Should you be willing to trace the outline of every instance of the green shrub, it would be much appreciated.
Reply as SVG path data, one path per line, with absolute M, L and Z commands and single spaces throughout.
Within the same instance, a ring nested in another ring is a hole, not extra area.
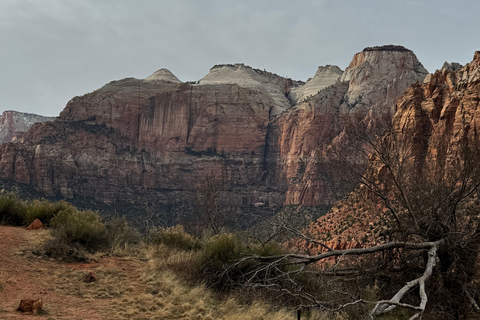
M 238 259 L 243 251 L 238 238 L 234 234 L 228 233 L 223 233 L 215 236 L 209 239 L 204 246 L 202 252 L 203 260 L 208 263 L 214 266 L 218 267 L 222 267 L 228 263 Z
M 241 243 L 237 236 L 233 234 L 227 233 L 217 235 L 208 240 L 204 245 L 202 250 L 200 271 L 203 278 L 208 286 L 218 291 L 226 292 L 245 283 L 245 276 L 252 268 L 257 263 L 251 259 L 242 263 L 237 263 L 247 250 Z
M 194 237 L 187 233 L 181 225 L 176 226 L 167 228 L 156 228 L 151 230 L 148 235 L 148 239 L 150 243 L 155 244 L 162 244 L 169 247 L 185 250 L 191 250 L 198 249 L 200 246 L 198 241 Z
M 16 225 L 18 226 L 23 224 L 24 220 L 24 206 L 22 202 L 15 193 L 11 192 L 2 192 L 0 195 L 0 223 L 3 223 L 12 225 Z
M 67 211 L 71 212 L 76 210 L 74 206 L 64 201 L 51 202 L 47 200 L 43 199 L 38 199 L 27 202 L 26 207 L 24 218 L 24 223 L 27 225 L 36 219 L 39 219 L 43 224 L 48 226 L 50 224 L 50 220 L 60 211 Z
M 277 243 L 275 242 L 268 242 L 264 244 L 257 244 L 250 247 L 250 251 L 251 250 L 253 254 L 261 256 L 272 256 L 284 254 L 286 253 L 284 249 Z
M 42 253 L 52 258 L 68 262 L 83 262 L 88 261 L 87 252 L 83 246 L 78 243 L 73 243 L 63 238 L 53 238 L 46 243 L 43 247 Z
M 87 210 L 83 211 L 73 210 L 63 210 L 59 212 L 51 219 L 50 224 L 52 228 L 52 235 L 56 238 L 61 239 L 71 244 L 78 244 L 82 246 L 87 250 L 91 252 L 106 246 L 108 242 L 107 232 L 106 227 L 97 211 Z
M 133 228 L 129 225 L 124 217 L 120 218 L 114 218 L 106 222 L 105 226 L 107 234 L 107 241 L 109 246 L 113 251 L 117 248 L 124 247 L 130 244 L 137 244 L 140 240 L 140 234 Z

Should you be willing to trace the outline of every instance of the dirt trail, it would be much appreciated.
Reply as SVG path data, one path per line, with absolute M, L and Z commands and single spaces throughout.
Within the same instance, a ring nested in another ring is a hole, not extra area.
M 120 301 L 121 296 L 130 290 L 130 294 L 139 292 L 144 289 L 140 279 L 142 267 L 142 262 L 138 260 L 128 260 L 112 257 L 104 257 L 93 263 L 64 263 L 48 260 L 34 255 L 28 251 L 37 246 L 48 236 L 48 230 L 28 231 L 23 228 L 4 226 L 0 226 L 0 319 L 25 319 L 26 315 L 16 311 L 21 299 L 43 299 L 44 311 L 38 316 L 28 315 L 28 319 L 43 319 L 94 320 L 115 319 L 114 315 L 110 313 Z M 106 270 L 108 279 L 118 279 L 122 281 L 111 281 L 110 288 L 106 292 L 104 297 L 98 297 L 98 292 L 89 291 L 88 285 L 81 283 L 81 275 L 88 270 Z M 118 297 L 110 295 L 111 291 L 119 291 Z M 120 292 L 117 286 L 122 287 L 124 292 Z

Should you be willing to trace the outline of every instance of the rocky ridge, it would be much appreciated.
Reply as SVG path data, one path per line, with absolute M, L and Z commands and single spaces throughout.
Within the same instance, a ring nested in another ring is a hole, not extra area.
M 413 159 L 418 172 L 428 172 L 429 168 L 435 168 L 441 172 L 448 172 L 448 168 L 453 168 L 462 162 L 462 150 L 467 146 L 477 148 L 480 144 L 480 51 L 476 51 L 472 62 L 458 70 L 445 68 L 427 76 L 422 84 L 415 84 L 408 88 L 406 92 L 397 99 L 396 106 L 397 111 L 392 120 L 392 134 L 388 138 L 388 144 L 407 159 Z M 328 242 L 334 246 L 339 246 L 343 243 L 375 243 L 380 237 L 386 222 L 383 218 L 387 210 L 378 198 L 370 196 L 367 188 L 360 187 L 337 203 L 328 214 L 320 218 L 308 228 L 313 236 Z M 368 172 L 376 180 L 383 172 L 382 168 L 372 162 Z
M 32 125 L 36 123 L 40 123 L 48 121 L 53 121 L 56 117 L 46 117 L 34 114 L 14 111 L 4 111 L 0 118 L 0 144 L 15 141 L 20 139 L 23 135 Z
M 317 94 L 322 90 L 338 81 L 344 72 L 337 66 L 327 65 L 325 66 L 320 66 L 317 71 L 313 78 L 309 79 L 303 86 L 299 86 L 293 89 L 291 93 L 291 100 L 296 104 L 304 100 L 309 97 L 312 97 Z
M 300 103 L 284 114 L 277 121 L 279 136 L 280 163 L 282 175 L 288 188 L 286 199 L 286 204 L 321 205 L 331 205 L 345 195 L 352 186 L 346 181 L 339 182 L 339 173 L 335 167 L 338 161 L 333 156 L 338 153 L 358 158 L 354 160 L 359 164 L 366 163 L 366 157 L 357 153 L 361 146 L 358 137 L 372 131 L 373 127 L 381 132 L 382 125 L 389 122 L 393 115 L 395 98 L 412 84 L 423 80 L 427 73 L 412 51 L 396 46 L 388 46 L 385 50 L 380 47 L 355 54 L 352 61 L 341 77 L 340 81 L 324 89 L 312 98 Z
M 272 110 L 272 115 L 277 115 L 284 111 L 288 110 L 291 106 L 291 102 L 288 98 L 290 92 L 293 88 L 297 88 L 305 84 L 300 81 L 294 81 L 288 78 L 284 78 L 275 74 L 257 69 L 252 68 L 243 64 L 228 64 L 224 65 L 217 65 L 211 68 L 209 73 L 199 81 L 199 85 L 226 84 L 234 84 L 242 87 L 249 88 L 260 91 L 262 95 L 271 96 L 275 104 Z
M 199 83 L 182 83 L 168 70 L 162 69 L 145 79 L 130 78 L 112 82 L 89 94 L 73 98 L 55 121 L 34 125 L 24 137 L 22 143 L 6 144 L 0 147 L 0 178 L 32 186 L 47 196 L 71 199 L 90 199 L 116 207 L 129 203 L 144 205 L 155 203 L 170 207 L 189 201 L 208 175 L 220 179 L 225 189 L 224 205 L 232 212 L 248 211 L 255 207 L 278 208 L 284 204 L 330 205 L 345 193 L 345 186 L 334 186 L 335 172 L 330 164 L 329 151 L 338 146 L 349 151 L 351 135 L 346 129 L 353 120 L 366 128 L 391 113 L 395 94 L 399 94 L 411 84 L 422 80 L 426 73 L 412 52 L 406 49 L 380 49 L 357 54 L 338 82 L 339 67 L 320 68 L 315 77 L 306 83 L 296 81 L 240 64 L 215 66 Z M 316 94 L 295 104 L 294 92 L 314 90 L 331 83 Z M 358 158 L 359 163 L 366 162 L 365 158 Z

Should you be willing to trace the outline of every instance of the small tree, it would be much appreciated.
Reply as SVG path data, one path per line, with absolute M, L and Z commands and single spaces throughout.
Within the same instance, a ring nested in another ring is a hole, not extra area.
M 458 320 L 471 311 L 480 311 L 477 301 L 478 293 L 475 286 L 475 277 L 478 271 L 477 260 L 480 250 L 480 203 L 478 195 L 480 183 L 480 152 L 477 141 L 466 139 L 455 140 L 449 135 L 438 141 L 427 143 L 429 137 L 416 135 L 393 128 L 384 137 L 365 135 L 362 147 L 369 155 L 369 166 L 366 172 L 345 155 L 338 154 L 339 160 L 350 169 L 350 173 L 358 177 L 361 186 L 355 191 L 376 204 L 377 219 L 386 220 L 387 226 L 383 233 L 383 242 L 370 247 L 335 250 L 324 243 L 309 237 L 296 230 L 291 231 L 303 240 L 315 246 L 324 248 L 326 252 L 314 255 L 294 253 L 266 257 L 251 255 L 236 262 L 234 266 L 251 259 L 257 260 L 261 264 L 246 275 L 247 283 L 289 293 L 293 296 L 300 296 L 312 306 L 337 310 L 361 304 L 374 304 L 369 313 L 371 318 L 402 308 L 412 313 L 411 319 L 420 319 L 427 308 L 427 302 L 442 302 L 435 304 L 444 315 Z M 369 301 L 363 297 L 344 291 L 343 298 L 334 303 L 320 299 L 303 284 L 292 290 L 288 284 L 294 283 L 301 284 L 302 273 L 309 272 L 339 276 L 365 274 L 368 264 L 356 264 L 354 268 L 341 268 L 347 256 L 362 256 L 369 255 L 389 278 L 398 280 L 407 279 L 406 283 L 397 287 L 391 284 L 381 294 L 384 298 L 377 301 Z M 327 270 L 318 267 L 318 262 L 333 262 L 333 269 Z M 443 157 L 428 156 L 432 153 L 447 155 Z
M 226 222 L 226 215 L 225 210 L 222 206 L 221 202 L 225 194 L 226 186 L 224 175 L 215 176 L 213 173 L 204 177 L 204 181 L 196 185 L 191 199 L 188 204 L 180 209 L 178 220 L 185 227 L 188 232 L 197 236 L 201 236 L 207 229 L 214 234 L 220 233 Z

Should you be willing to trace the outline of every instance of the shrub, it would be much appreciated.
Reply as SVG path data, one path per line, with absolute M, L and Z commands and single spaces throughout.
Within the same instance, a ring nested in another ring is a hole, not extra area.
M 87 252 L 83 246 L 78 243 L 74 243 L 70 242 L 66 239 L 62 238 L 53 238 L 46 243 L 43 247 L 43 254 L 44 254 L 55 259 L 61 260 L 69 262 L 83 262 L 88 261 Z
M 50 224 L 50 220 L 60 211 L 67 211 L 71 212 L 76 210 L 74 206 L 64 201 L 51 202 L 47 200 L 43 199 L 38 199 L 27 202 L 24 217 L 24 223 L 27 225 L 33 221 L 38 218 L 43 223 L 48 226 Z
M 52 234 L 54 238 L 61 239 L 71 244 L 79 244 L 89 251 L 94 251 L 103 247 L 108 243 L 107 232 L 106 227 L 99 215 L 98 212 L 89 210 L 82 211 L 74 210 L 63 210 L 59 212 L 51 219 L 50 224 L 52 227 Z
M 257 244 L 250 247 L 250 251 L 251 250 L 253 254 L 261 256 L 272 256 L 284 254 L 286 253 L 284 249 L 277 243 L 275 242 L 268 242 L 264 244 Z
M 241 253 L 247 250 L 240 242 L 237 236 L 233 234 L 227 233 L 217 235 L 208 240 L 203 247 L 201 259 L 201 273 L 208 286 L 220 291 L 228 291 L 238 286 L 242 285 L 245 281 L 245 273 L 252 269 L 252 264 L 256 264 L 252 260 L 239 264 L 235 263 L 244 255 Z
M 127 220 L 123 217 L 121 218 L 114 218 L 110 220 L 105 224 L 107 235 L 107 241 L 110 248 L 113 252 L 120 248 L 125 247 L 130 244 L 137 244 L 140 240 L 140 235 L 135 229 L 128 225 Z
M 204 246 L 202 254 L 203 254 L 203 260 L 217 267 L 221 267 L 232 261 L 237 259 L 240 257 L 241 247 L 240 243 L 237 237 L 233 234 L 229 233 L 220 234 L 210 238 Z
M 185 231 L 181 224 L 176 226 L 167 228 L 156 228 L 151 230 L 148 235 L 148 239 L 150 243 L 158 245 L 158 244 L 162 244 L 169 247 L 185 250 L 191 250 L 198 249 L 200 246 L 199 242 L 192 236 Z
M 0 223 L 4 223 L 14 225 L 22 225 L 24 218 L 23 219 L 24 206 L 22 202 L 15 193 L 11 192 L 6 193 L 2 192 L 0 195 Z

